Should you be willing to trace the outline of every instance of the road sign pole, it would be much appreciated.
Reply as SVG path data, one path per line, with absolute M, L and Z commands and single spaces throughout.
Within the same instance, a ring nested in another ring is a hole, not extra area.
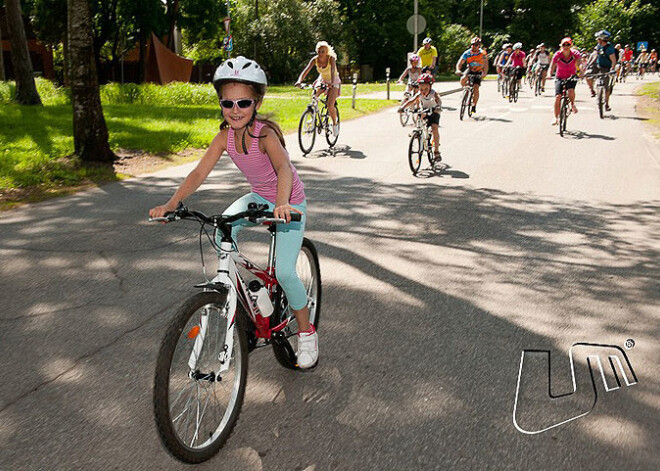
M 414 25 L 414 45 L 413 50 L 416 52 L 418 49 L 418 0 L 414 0 L 414 21 L 413 19 Z
M 484 0 L 481 0 L 480 9 L 480 20 L 479 35 L 480 39 L 482 37 L 483 21 L 483 16 Z

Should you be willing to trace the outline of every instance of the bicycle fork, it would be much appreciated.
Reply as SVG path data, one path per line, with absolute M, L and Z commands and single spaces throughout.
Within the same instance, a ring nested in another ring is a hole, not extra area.
M 218 267 L 218 275 L 213 279 L 213 283 L 223 284 L 227 290 L 227 297 L 223 308 L 220 314 L 224 314 L 227 320 L 223 347 L 217 358 L 221 365 L 215 377 L 228 370 L 231 357 L 233 352 L 234 334 L 234 329 L 236 328 L 237 302 L 237 294 L 236 289 L 229 276 L 230 260 L 230 253 L 233 249 L 232 243 L 223 241 L 221 243 Z M 188 362 L 191 372 L 196 371 L 197 363 L 203 348 L 206 337 L 210 313 L 210 309 L 205 309 L 204 313 L 201 315 L 199 332 L 196 336 L 192 351 Z

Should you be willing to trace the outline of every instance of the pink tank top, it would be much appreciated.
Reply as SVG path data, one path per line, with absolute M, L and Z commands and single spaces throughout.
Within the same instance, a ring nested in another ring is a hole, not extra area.
M 228 130 L 227 147 L 227 151 L 230 157 L 237 167 L 242 171 L 251 187 L 253 192 L 259 195 L 274 204 L 276 203 L 278 178 L 268 155 L 260 151 L 259 144 L 259 139 L 253 137 L 247 154 L 240 153 L 236 152 L 236 147 L 234 138 L 235 134 L 233 129 L 229 126 Z M 301 204 L 305 199 L 304 187 L 293 164 L 290 163 L 293 175 L 292 189 L 289 204 Z M 264 123 L 255 120 L 254 130 L 253 135 L 259 136 Z M 239 141 L 239 149 L 241 144 Z

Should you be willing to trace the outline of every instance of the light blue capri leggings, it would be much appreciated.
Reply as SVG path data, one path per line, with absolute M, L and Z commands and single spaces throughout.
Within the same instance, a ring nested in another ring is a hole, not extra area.
M 294 208 L 300 210 L 303 214 L 300 222 L 291 222 L 287 224 L 278 224 L 276 230 L 276 277 L 287 297 L 290 306 L 297 311 L 307 305 L 307 293 L 295 270 L 296 263 L 302 244 L 306 219 L 306 200 L 299 204 L 290 206 Z M 270 212 L 274 210 L 275 205 L 258 194 L 251 192 L 240 198 L 233 203 L 223 212 L 223 216 L 229 216 L 247 210 L 249 203 L 267 204 Z M 243 227 L 248 227 L 257 225 L 244 219 L 241 219 L 232 223 L 232 238 L 236 241 L 237 235 Z

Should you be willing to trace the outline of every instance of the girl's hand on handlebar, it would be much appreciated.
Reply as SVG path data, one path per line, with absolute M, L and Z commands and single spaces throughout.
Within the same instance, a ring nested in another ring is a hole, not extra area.
M 273 212 L 274 217 L 277 218 L 285 219 L 288 224 L 291 220 L 291 212 L 295 212 L 303 215 L 302 211 L 292 207 L 288 202 L 287 204 L 276 206 Z
M 176 210 L 176 205 L 172 207 L 168 204 L 163 205 L 157 206 L 149 210 L 149 217 L 151 218 L 164 217 L 166 213 L 172 212 Z M 162 222 L 165 223 L 165 221 Z

